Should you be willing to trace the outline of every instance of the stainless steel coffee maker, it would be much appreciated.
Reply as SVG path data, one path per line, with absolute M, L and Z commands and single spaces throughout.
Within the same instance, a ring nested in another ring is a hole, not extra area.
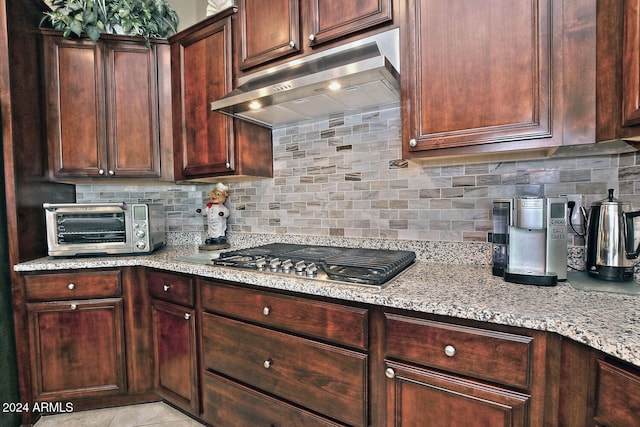
M 637 260 L 640 249 L 639 241 L 640 236 L 636 236 L 634 219 L 640 216 L 640 211 L 632 211 L 630 203 L 621 201 L 614 198 L 614 190 L 609 188 L 607 198 L 592 204 L 589 212 L 586 242 L 586 268 L 590 276 L 603 280 L 614 281 L 629 281 L 633 279 L 634 273 L 634 266 Z
M 549 286 L 556 285 L 558 281 L 567 280 L 567 197 L 527 197 L 513 199 L 511 203 L 512 208 L 508 228 L 508 235 L 506 247 L 507 258 L 506 263 L 497 257 L 497 246 L 494 241 L 494 262 L 498 262 L 498 267 L 503 265 L 503 276 L 506 281 L 516 283 Z M 494 214 L 502 208 L 506 207 L 505 199 L 494 200 Z M 494 265 L 493 271 L 494 275 L 501 270 Z M 494 215 L 494 230 L 496 230 L 496 219 Z M 503 222 L 506 216 L 502 214 Z M 503 224 L 497 228 L 504 228 Z

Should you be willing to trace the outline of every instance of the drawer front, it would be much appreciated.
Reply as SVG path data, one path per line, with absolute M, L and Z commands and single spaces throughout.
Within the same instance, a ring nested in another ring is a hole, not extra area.
M 169 302 L 191 307 L 194 307 L 194 289 L 193 280 L 189 277 L 173 274 L 158 272 L 147 272 L 147 279 L 149 291 L 152 297 Z
M 414 318 L 390 314 L 386 314 L 386 357 L 395 358 L 428 366 L 524 389 L 530 389 L 531 362 L 533 346 L 533 338 L 529 337 Z
M 203 379 L 203 405 L 204 409 L 203 420 L 214 426 L 271 426 L 275 427 L 298 426 L 313 427 L 344 426 L 325 419 L 321 417 L 268 396 L 219 376 L 205 371 Z
M 61 300 L 117 297 L 121 296 L 121 276 L 119 271 L 95 271 L 91 272 L 63 273 L 36 275 L 29 275 L 24 277 L 25 281 L 26 298 L 30 301 L 41 300 Z
M 367 349 L 368 325 L 367 310 L 335 304 L 309 300 L 250 289 L 223 285 L 207 282 L 203 282 L 201 289 L 203 309 L 233 317 L 251 321 L 276 328 L 309 336 L 360 349 Z
M 595 420 L 603 425 L 615 427 L 622 426 L 636 427 L 640 426 L 640 376 L 619 368 L 601 360 L 598 360 L 598 385 L 596 411 Z
M 202 319 L 202 329 L 203 365 L 204 369 L 219 373 L 348 424 L 357 426 L 366 425 L 366 391 L 367 355 L 301 338 L 211 314 L 205 313 Z

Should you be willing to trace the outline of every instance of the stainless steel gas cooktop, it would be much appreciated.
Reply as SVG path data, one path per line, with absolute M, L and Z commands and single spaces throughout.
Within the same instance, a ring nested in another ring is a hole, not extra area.
M 220 253 L 219 258 L 211 260 L 215 265 L 294 276 L 305 277 L 313 279 L 379 287 L 387 283 L 415 262 L 415 252 L 407 251 L 305 245 L 275 243 L 256 247 Z

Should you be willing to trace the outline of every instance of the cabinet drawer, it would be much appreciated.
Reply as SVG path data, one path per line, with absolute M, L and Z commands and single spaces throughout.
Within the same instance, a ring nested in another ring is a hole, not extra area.
M 596 411 L 595 421 L 604 425 L 613 427 L 624 426 L 640 426 L 640 419 L 638 415 L 640 412 L 640 376 L 634 374 L 603 361 L 599 359 L 598 364 L 598 385 Z
M 162 300 L 186 306 L 193 307 L 194 303 L 194 291 L 193 280 L 189 277 L 166 273 L 158 272 L 147 272 L 147 280 L 150 293 L 152 297 Z
M 309 300 L 250 289 L 204 282 L 201 289 L 203 309 L 281 329 L 361 349 L 367 349 L 368 325 L 367 310 L 335 304 Z
M 531 337 L 462 326 L 390 314 L 386 314 L 386 356 L 441 369 L 510 386 L 529 389 L 530 385 L 531 362 L 533 346 Z
M 219 373 L 327 416 L 355 426 L 366 425 L 366 413 L 367 355 L 336 347 L 211 314 L 205 313 L 202 319 L 202 331 L 203 365 L 204 369 Z
M 26 297 L 28 301 L 41 300 L 61 300 L 95 298 L 102 298 L 117 297 L 121 295 L 121 276 L 119 271 L 95 271 L 91 272 L 62 273 L 25 276 L 25 287 Z
M 233 382 L 227 379 L 205 371 L 203 379 L 203 403 L 204 409 L 203 420 L 212 425 L 221 426 L 241 425 L 246 426 L 303 426 L 307 427 L 332 426 L 344 426 L 325 419 L 319 416 L 288 404 L 244 386 Z

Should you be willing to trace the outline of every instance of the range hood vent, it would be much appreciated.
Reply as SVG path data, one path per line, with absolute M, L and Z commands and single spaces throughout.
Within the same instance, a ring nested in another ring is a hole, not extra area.
M 353 110 L 357 110 L 399 102 L 399 29 L 389 31 L 264 70 L 238 80 L 239 86 L 225 97 L 211 103 L 211 110 L 226 114 L 268 127 L 310 119 Z M 340 84 L 339 89 L 331 90 L 330 84 Z

